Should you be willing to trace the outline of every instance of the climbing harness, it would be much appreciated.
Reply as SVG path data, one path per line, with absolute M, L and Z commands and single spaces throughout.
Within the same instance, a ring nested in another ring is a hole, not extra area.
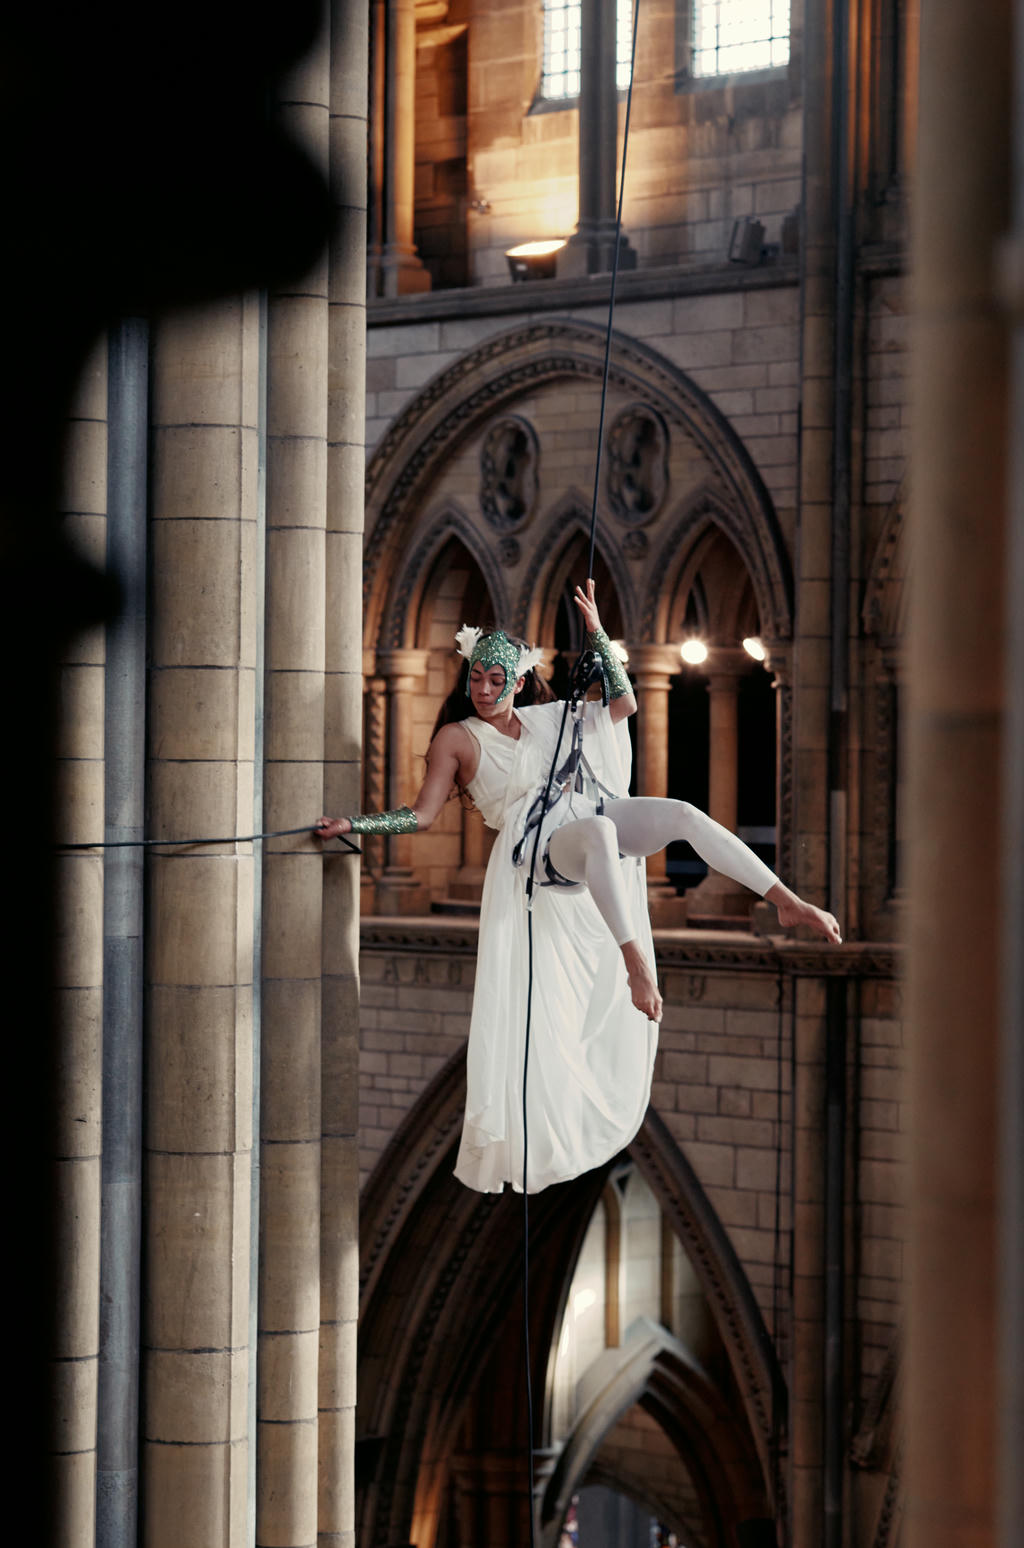
M 577 665 L 569 705 L 572 718 L 572 734 L 569 754 L 552 779 L 539 793 L 525 815 L 522 832 L 512 851 L 512 865 L 520 869 L 531 853 L 530 881 L 542 887 L 553 886 L 576 893 L 585 890 L 585 884 L 564 877 L 554 867 L 549 854 L 550 837 L 563 824 L 583 816 L 603 814 L 605 798 L 616 799 L 615 794 L 598 779 L 583 751 L 583 728 L 586 692 L 593 683 L 600 683 L 603 704 L 608 704 L 608 690 L 602 666 L 594 652 L 585 650 Z M 564 713 L 558 744 L 560 748 L 565 719 Z

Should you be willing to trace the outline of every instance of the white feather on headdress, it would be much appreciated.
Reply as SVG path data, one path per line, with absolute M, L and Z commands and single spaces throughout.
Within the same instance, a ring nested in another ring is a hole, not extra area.
M 466 659 L 469 660 L 483 632 L 479 627 L 464 625 L 455 633 L 455 641 L 457 652 Z
M 518 676 L 523 676 L 543 661 L 543 650 L 537 647 L 522 650 L 520 654 L 518 668 Z

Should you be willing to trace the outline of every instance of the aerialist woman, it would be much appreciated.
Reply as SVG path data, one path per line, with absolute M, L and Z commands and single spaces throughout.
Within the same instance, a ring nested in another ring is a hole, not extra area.
M 591 580 L 574 597 L 609 686 L 609 702 L 585 705 L 583 752 L 597 780 L 611 793 L 600 813 L 594 799 L 571 793 L 557 802 L 543 864 L 533 893 L 533 991 L 527 1105 L 529 1135 L 527 1189 L 533 1192 L 603 1164 L 634 1138 L 647 1108 L 662 1002 L 655 973 L 642 858 L 684 838 L 709 865 L 775 904 L 782 926 L 807 926 L 836 944 L 841 937 L 836 918 L 795 896 L 736 836 L 684 801 L 628 796 L 631 751 L 625 720 L 638 708 L 628 678 L 601 625 Z M 412 808 L 350 818 L 320 818 L 315 832 L 324 839 L 345 835 L 425 832 L 439 815 L 454 786 L 467 793 L 498 836 L 490 857 L 482 896 L 475 990 L 467 1062 L 467 1104 L 456 1177 L 482 1192 L 522 1186 L 522 1078 L 528 974 L 526 875 L 531 866 L 512 863 L 529 811 L 549 776 L 565 711 L 535 670 L 541 654 L 502 633 L 463 629 L 456 638 L 464 660 L 456 687 L 442 707 L 427 755 L 427 774 Z

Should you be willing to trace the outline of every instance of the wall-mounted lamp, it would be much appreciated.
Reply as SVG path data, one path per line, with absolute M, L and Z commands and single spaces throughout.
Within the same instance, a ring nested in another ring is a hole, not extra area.
M 629 654 L 623 641 L 619 640 L 611 640 L 610 647 L 613 653 L 623 665 L 627 665 L 629 660 Z
M 558 253 L 567 245 L 564 239 L 522 243 L 506 251 L 512 282 L 521 282 L 555 277 Z
M 703 640 L 696 638 L 691 638 L 684 641 L 680 646 L 680 656 L 685 663 L 691 665 L 702 665 L 708 658 L 708 648 Z
M 743 647 L 747 654 L 756 661 L 761 662 L 765 661 L 767 657 L 767 652 L 760 637 L 745 637 L 742 642 Z

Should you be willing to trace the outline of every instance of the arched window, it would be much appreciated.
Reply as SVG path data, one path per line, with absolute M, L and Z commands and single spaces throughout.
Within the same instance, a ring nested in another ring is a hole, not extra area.
M 696 77 L 716 76 L 777 67 L 788 63 L 790 48 L 790 0 L 693 0 L 692 27 L 692 74 Z
M 582 0 L 543 0 L 544 33 L 540 97 L 548 101 L 567 101 L 579 95 L 581 75 L 581 34 Z M 632 36 L 632 0 L 616 0 L 617 12 L 616 43 L 616 83 L 619 90 L 625 90 L 629 83 Z

